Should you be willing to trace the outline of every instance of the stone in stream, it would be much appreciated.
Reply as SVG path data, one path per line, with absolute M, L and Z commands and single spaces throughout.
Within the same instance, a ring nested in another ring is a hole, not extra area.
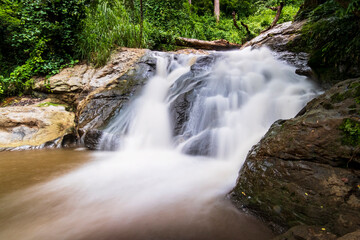
M 307 104 L 305 108 L 294 118 L 286 121 L 282 120 L 275 122 L 260 142 L 251 149 L 239 174 L 236 186 L 230 194 L 232 201 L 240 208 L 249 209 L 269 222 L 282 227 L 287 228 L 301 224 L 320 226 L 340 236 L 354 231 L 360 228 L 360 105 L 360 78 L 341 82 Z

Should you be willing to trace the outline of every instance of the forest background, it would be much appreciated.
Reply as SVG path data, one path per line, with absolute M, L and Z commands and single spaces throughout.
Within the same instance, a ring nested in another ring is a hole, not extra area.
M 304 44 L 311 47 L 310 52 L 319 56 L 316 60 L 324 63 L 328 63 L 337 59 L 348 60 L 343 56 L 355 57 L 359 61 L 360 39 L 359 35 L 360 29 L 358 14 L 360 9 L 359 0 L 346 1 L 345 6 L 334 0 L 317 0 L 316 8 L 299 11 L 305 0 L 220 0 L 220 21 L 214 15 L 214 2 L 210 0 L 124 0 L 0 0 L 0 100 L 5 97 L 30 93 L 33 82 L 33 76 L 40 75 L 49 77 L 59 72 L 62 68 L 74 65 L 80 61 L 87 61 L 95 66 L 100 66 L 106 63 L 112 51 L 119 47 L 138 47 L 156 50 L 173 50 L 177 48 L 175 41 L 177 37 L 182 37 L 209 40 L 224 39 L 230 42 L 241 44 L 250 37 L 255 36 L 270 26 L 274 19 L 276 11 L 271 10 L 282 2 L 284 5 L 278 23 L 294 20 L 309 19 L 308 23 L 304 28 Z M 232 12 L 236 13 L 236 21 L 246 24 L 250 31 L 250 36 L 244 27 L 235 28 Z

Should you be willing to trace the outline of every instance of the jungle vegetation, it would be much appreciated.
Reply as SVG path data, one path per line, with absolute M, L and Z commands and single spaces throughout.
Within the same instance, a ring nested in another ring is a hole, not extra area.
M 178 37 L 183 37 L 204 40 L 211 40 L 224 39 L 230 42 L 242 44 L 249 36 L 255 36 L 270 26 L 275 18 L 276 12 L 271 9 L 280 5 L 284 5 L 277 23 L 294 20 L 294 17 L 301 18 L 311 18 L 313 23 L 306 29 L 312 35 L 305 41 L 310 45 L 321 45 L 323 41 L 327 42 L 325 48 L 321 48 L 321 53 L 326 55 L 328 50 L 332 50 L 334 39 L 329 39 L 329 35 L 319 36 L 323 32 L 329 31 L 321 24 L 316 23 L 324 18 L 333 17 L 338 25 L 353 29 L 359 29 L 359 23 L 355 22 L 350 26 L 346 23 L 353 20 L 359 12 L 359 0 L 352 0 L 348 2 L 344 6 L 332 0 L 319 2 L 319 6 L 304 10 L 298 15 L 299 7 L 304 6 L 304 0 L 218 0 L 220 13 L 219 22 L 214 14 L 214 2 L 210 0 L 110 0 L 0 0 L 0 99 L 8 96 L 19 95 L 31 92 L 32 82 L 32 77 L 37 75 L 50 76 L 58 73 L 61 68 L 73 65 L 80 61 L 86 61 L 97 66 L 105 64 L 110 55 L 111 51 L 119 47 L 137 47 L 161 50 L 173 50 L 177 48 L 174 40 Z M 347 51 L 354 52 L 354 49 L 359 49 L 359 31 L 347 37 L 352 45 Z M 343 31 L 339 29 L 332 29 L 331 38 L 337 38 Z M 250 34 L 244 27 L 238 28 L 234 25 L 234 18 L 248 27 Z

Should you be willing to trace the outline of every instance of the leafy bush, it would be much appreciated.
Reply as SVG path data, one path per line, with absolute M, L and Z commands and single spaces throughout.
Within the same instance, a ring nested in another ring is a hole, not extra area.
M 310 55 L 309 64 L 315 69 L 322 79 L 343 79 L 358 76 L 359 72 L 357 72 L 360 65 L 360 57 L 358 53 L 360 52 L 360 25 L 358 24 L 359 18 L 354 15 L 333 1 L 328 1 L 318 7 L 309 14 L 310 20 L 307 25 L 304 26 L 302 35 L 306 45 L 312 47 L 309 49 Z
M 343 144 L 354 146 L 360 145 L 360 123 L 351 119 L 345 119 L 339 128 L 343 131 L 344 135 L 342 139 Z
M 76 43 L 77 35 L 81 28 L 81 21 L 85 16 L 85 0 L 21 0 L 17 1 L 13 0 L 1 0 L 0 5 L 3 7 L 0 11 L 0 28 L 2 40 L 0 44 L 1 51 L 0 64 L 5 67 L 0 69 L 0 83 L 1 87 L 0 98 L 11 95 L 20 93 L 30 86 L 31 77 L 35 75 L 47 75 L 56 73 L 65 64 L 73 59 Z
M 79 36 L 78 49 L 79 56 L 88 60 L 98 66 L 105 64 L 110 55 L 112 50 L 117 46 L 136 47 L 144 46 L 144 42 L 140 43 L 140 28 L 139 24 L 133 24 L 124 6 L 121 2 L 114 2 L 111 4 L 105 1 L 99 4 L 95 9 L 88 9 L 87 17 L 84 21 L 84 27 L 82 32 Z

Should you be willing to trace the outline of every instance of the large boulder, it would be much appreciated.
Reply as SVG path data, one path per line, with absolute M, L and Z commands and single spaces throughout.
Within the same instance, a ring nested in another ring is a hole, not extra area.
M 45 146 L 57 147 L 61 146 L 63 136 L 73 132 L 75 125 L 74 121 L 75 117 L 74 113 L 66 111 L 65 106 L 60 104 L 55 104 L 48 100 L 44 100 L 44 101 L 25 106 L 18 106 L 0 107 L 0 150 L 23 149 L 47 147 Z
M 251 210 L 273 225 L 287 229 L 294 226 L 303 224 L 322 227 L 338 235 L 342 235 L 356 230 L 360 228 L 360 110 L 360 79 L 353 79 L 339 83 L 311 102 L 295 118 L 288 120 L 280 120 L 274 123 L 260 142 L 251 149 L 239 174 L 236 186 L 230 194 L 232 201 L 239 207 Z

